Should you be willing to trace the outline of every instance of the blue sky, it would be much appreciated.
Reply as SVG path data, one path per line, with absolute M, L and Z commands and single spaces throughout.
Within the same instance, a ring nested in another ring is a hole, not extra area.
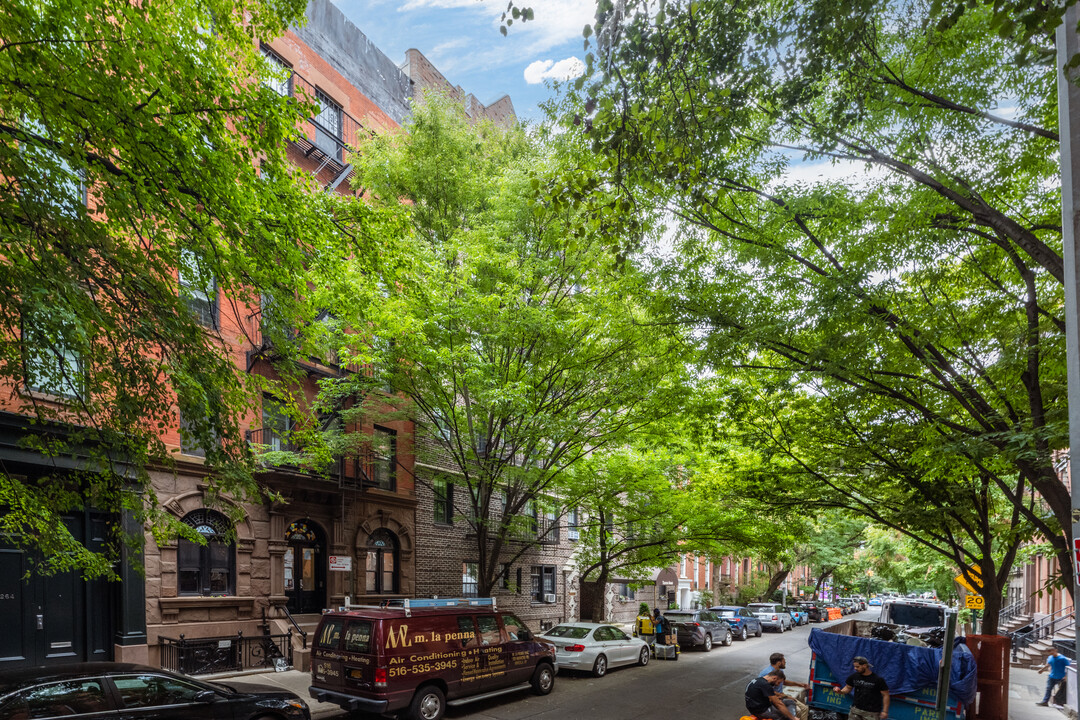
M 519 0 L 519 4 L 533 8 L 536 19 L 523 24 L 514 23 L 505 38 L 499 31 L 500 19 L 507 0 L 334 0 L 337 7 L 389 57 L 397 63 L 404 61 L 406 49 L 415 47 L 434 63 L 450 82 L 475 95 L 483 103 L 487 104 L 509 93 L 519 118 L 540 118 L 538 104 L 553 94 L 545 80 L 550 77 L 561 79 L 572 76 L 584 57 L 582 29 L 593 21 L 595 8 L 594 0 Z

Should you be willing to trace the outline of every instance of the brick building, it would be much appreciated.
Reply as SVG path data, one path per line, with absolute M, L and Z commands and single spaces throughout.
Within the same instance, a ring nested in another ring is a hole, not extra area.
M 153 486 L 162 508 L 207 537 L 206 546 L 180 540 L 158 546 L 147 533 L 143 551 L 145 578 L 127 561 L 118 570 L 122 582 L 84 581 L 72 572 L 22 581 L 30 562 L 25 552 L 0 544 L 0 613 L 19 620 L 20 631 L 0 634 L 0 668 L 64 661 L 113 660 L 161 664 L 199 673 L 230 668 L 251 648 L 237 639 L 309 628 L 323 608 L 341 604 L 345 598 L 366 602 L 433 592 L 460 594 L 462 552 L 438 572 L 453 569 L 453 576 L 419 579 L 433 569 L 425 556 L 432 548 L 432 496 L 415 485 L 412 421 L 369 422 L 358 428 L 372 437 L 371 446 L 316 475 L 291 466 L 266 466 L 259 481 L 282 499 L 271 504 L 239 503 L 241 522 L 233 528 L 224 514 L 209 507 L 203 449 L 189 446 L 181 437 L 182 417 L 161 436 L 177 458 L 175 468 L 151 470 Z M 294 164 L 317 177 L 325 191 L 351 195 L 348 149 L 359 132 L 392 130 L 405 120 L 417 89 L 409 75 L 380 51 L 328 0 L 309 0 L 306 24 L 260 44 L 267 60 L 287 70 L 288 79 L 272 85 L 281 95 L 307 94 L 320 106 L 287 150 Z M 198 291 L 186 261 L 178 271 L 180 286 L 190 291 L 190 307 L 218 339 L 236 367 L 250 373 L 272 375 L 273 346 L 260 334 L 261 310 Z M 540 602 L 523 593 L 507 593 L 507 604 L 519 603 L 524 618 L 564 617 L 573 598 L 562 574 L 570 547 L 564 537 L 556 552 L 538 552 L 528 562 L 540 567 L 545 591 Z M 35 429 L 22 416 L 0 409 L 0 458 L 7 472 L 30 478 L 54 473 L 66 463 L 75 471 L 79 458 L 47 458 L 27 450 L 20 441 Z M 271 449 L 289 449 L 290 421 L 281 410 L 281 398 L 267 397 L 248 420 L 247 441 Z M 89 508 L 68 518 L 69 529 L 91 549 L 104 544 L 109 516 Z M 339 366 L 330 357 L 309 359 L 298 402 L 301 407 L 315 395 L 317 379 L 359 370 Z M 514 117 L 508 97 L 487 107 L 460 93 L 467 110 L 506 123 Z M 443 78 L 418 52 L 410 51 L 413 69 L 423 60 L 425 77 Z M 307 667 L 299 632 L 292 640 L 295 665 Z M 193 650 L 186 654 L 200 666 L 185 665 L 177 648 L 181 638 Z M 423 527 L 416 527 L 418 496 L 422 503 Z M 521 564 L 527 579 L 533 565 Z

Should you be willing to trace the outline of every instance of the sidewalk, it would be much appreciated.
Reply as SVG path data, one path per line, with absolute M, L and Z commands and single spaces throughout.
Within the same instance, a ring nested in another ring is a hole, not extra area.
M 1046 687 L 1046 674 L 1039 674 L 1036 670 L 1014 666 L 1010 670 L 1009 715 L 1010 720 L 1065 720 L 1068 716 L 1066 711 L 1056 709 L 1052 707 L 1042 707 L 1035 704 L 1043 699 Z

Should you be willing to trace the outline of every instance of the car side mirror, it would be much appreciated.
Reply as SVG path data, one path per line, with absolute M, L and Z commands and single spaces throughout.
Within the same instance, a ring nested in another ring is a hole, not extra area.
M 211 690 L 202 690 L 194 696 L 194 701 L 198 703 L 212 703 L 218 698 L 217 693 Z

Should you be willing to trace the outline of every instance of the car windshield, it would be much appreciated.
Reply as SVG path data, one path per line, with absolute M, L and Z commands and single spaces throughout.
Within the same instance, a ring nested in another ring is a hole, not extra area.
M 559 625 L 543 634 L 548 636 L 575 639 L 581 639 L 586 637 L 592 629 L 587 627 L 564 626 Z
M 669 612 L 663 616 L 671 622 L 690 622 L 694 621 L 694 615 L 690 613 L 673 613 Z
M 889 609 L 890 621 L 895 624 L 917 627 L 935 627 L 944 625 L 944 614 L 942 609 L 936 607 L 905 604 L 895 604 Z

